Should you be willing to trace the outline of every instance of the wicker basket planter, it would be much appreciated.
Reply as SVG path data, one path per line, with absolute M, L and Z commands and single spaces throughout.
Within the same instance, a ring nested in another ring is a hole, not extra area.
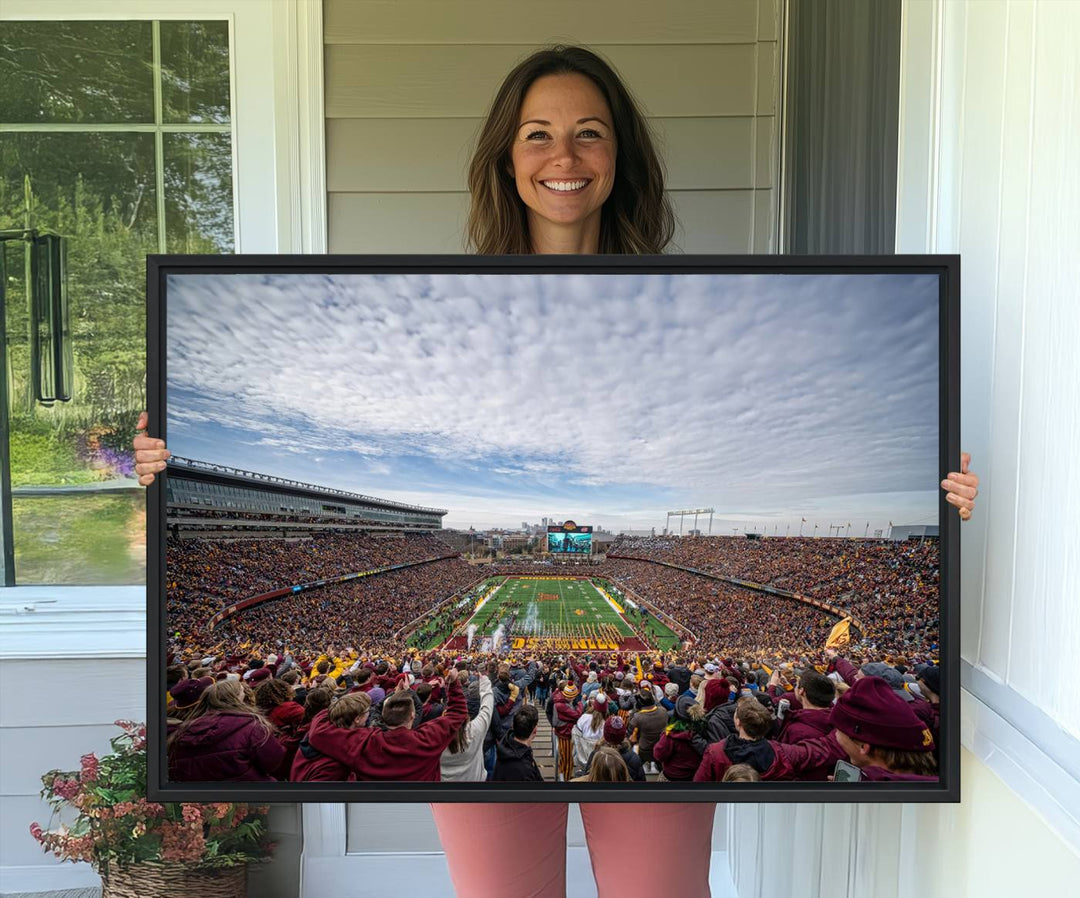
M 102 898 L 246 898 L 247 865 L 208 870 L 202 870 L 182 864 L 145 862 L 124 868 L 114 867 L 102 876 Z

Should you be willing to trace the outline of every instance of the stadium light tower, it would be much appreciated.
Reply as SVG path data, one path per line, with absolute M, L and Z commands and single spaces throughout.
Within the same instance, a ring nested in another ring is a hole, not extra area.
M 666 530 L 670 528 L 670 518 L 674 516 L 679 518 L 680 522 L 679 534 L 682 535 L 683 529 L 683 519 L 685 516 L 694 515 L 694 530 L 697 531 L 698 520 L 698 516 L 702 514 L 709 514 L 709 535 L 711 535 L 711 529 L 713 520 L 714 508 L 704 508 L 685 510 L 671 511 L 667 513 L 667 521 L 665 527 Z

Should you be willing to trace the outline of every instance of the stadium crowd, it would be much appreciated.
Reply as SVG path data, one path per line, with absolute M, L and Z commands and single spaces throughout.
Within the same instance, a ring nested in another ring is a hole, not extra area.
M 558 738 L 558 779 L 566 781 L 645 781 L 649 773 L 660 781 L 831 780 L 839 762 L 859 780 L 935 780 L 940 713 L 940 669 L 931 664 L 910 665 L 905 658 L 856 664 L 829 649 L 823 665 L 800 666 L 799 660 L 771 667 L 760 661 L 681 654 L 641 657 L 607 653 L 535 657 L 408 652 L 394 659 L 348 650 L 337 656 L 332 646 L 320 658 L 303 661 L 290 656 L 173 659 L 168 671 L 168 760 L 170 777 L 177 781 L 542 781 L 532 750 L 542 712 Z M 551 684 L 546 702 L 536 698 L 540 681 Z
M 265 644 L 265 652 L 282 647 L 286 637 L 306 643 L 312 627 L 320 630 L 311 645 L 325 645 L 341 627 L 370 627 L 374 638 L 381 639 L 470 582 L 466 564 L 451 558 L 446 545 L 429 534 L 396 533 L 387 535 L 343 534 L 318 534 L 309 539 L 168 540 L 166 603 L 169 633 L 177 633 L 194 652 L 225 639 L 234 644 Z M 225 621 L 210 636 L 206 624 L 215 613 L 236 601 L 282 588 L 396 564 L 419 562 L 433 558 L 444 559 L 434 564 L 326 586 L 243 612 L 241 621 Z M 333 614 L 304 619 L 303 615 L 333 607 Z
M 436 608 L 424 626 L 455 631 L 473 610 L 468 597 L 492 576 L 535 572 L 534 565 L 469 566 L 432 535 L 319 534 L 310 539 L 169 540 L 169 655 L 169 775 L 183 780 L 542 780 L 531 751 L 541 713 L 547 717 L 557 742 L 558 777 L 567 781 L 826 779 L 843 760 L 867 780 L 933 778 L 940 688 L 937 656 L 937 544 L 870 541 L 620 538 L 610 557 L 587 570 L 664 612 L 695 634 L 678 652 L 625 655 L 424 650 L 406 646 L 401 628 Z M 715 577 L 735 577 L 820 598 L 868 623 L 842 658 L 823 648 L 838 618 L 795 600 L 731 584 Z M 235 600 L 288 586 L 401 563 L 416 565 L 311 589 L 244 610 L 208 632 L 206 619 Z M 544 573 L 578 574 L 578 565 L 544 564 Z
M 663 537 L 618 537 L 610 552 L 605 567 L 624 587 L 629 587 L 694 630 L 703 641 L 733 647 L 724 621 L 717 621 L 709 614 L 694 613 L 686 595 L 724 598 L 723 611 L 738 607 L 738 596 L 747 597 L 757 610 L 753 617 L 776 615 L 792 623 L 806 645 L 819 645 L 821 629 L 831 627 L 837 619 L 819 612 L 798 608 L 795 602 L 739 588 L 726 589 L 721 582 L 648 562 L 659 562 L 790 591 L 831 604 L 865 623 L 868 631 L 864 635 L 880 650 L 898 653 L 920 652 L 939 642 L 939 542 L 793 538 L 752 540 L 730 537 L 673 538 Z M 634 564 L 621 558 L 640 558 L 644 563 Z M 705 624 L 695 627 L 691 616 Z
M 265 651 L 282 650 L 287 647 L 307 650 L 347 636 L 356 647 L 372 650 L 398 648 L 392 641 L 395 633 L 445 599 L 470 586 L 476 580 L 476 570 L 460 559 L 446 559 L 322 587 L 256 606 L 222 622 L 214 631 L 214 637 L 231 642 L 248 641 Z

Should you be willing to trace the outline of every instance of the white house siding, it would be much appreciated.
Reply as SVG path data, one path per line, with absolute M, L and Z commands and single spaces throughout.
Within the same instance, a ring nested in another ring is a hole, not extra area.
M 779 0 L 658 4 L 649 0 L 605 0 L 601 2 L 495 2 L 448 3 L 432 0 L 328 0 L 324 5 L 328 218 L 329 247 L 332 253 L 462 252 L 468 199 L 465 187 L 466 169 L 477 131 L 498 84 L 513 65 L 536 48 L 556 42 L 583 43 L 599 51 L 616 66 L 647 111 L 668 169 L 668 182 L 679 223 L 675 244 L 681 252 L 770 252 L 776 250 L 779 69 Z

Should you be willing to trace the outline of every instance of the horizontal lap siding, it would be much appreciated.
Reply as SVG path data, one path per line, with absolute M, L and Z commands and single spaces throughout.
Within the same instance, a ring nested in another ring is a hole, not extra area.
M 4 696 L 0 706 L 0 796 L 0 868 L 53 864 L 28 833 L 32 820 L 47 825 L 52 810 L 39 796 L 40 776 L 51 769 L 79 770 L 81 756 L 87 752 L 106 753 L 110 751 L 109 739 L 121 733 L 112 723 L 117 719 L 145 720 L 146 698 L 145 659 L 101 659 L 51 660 L 38 661 L 0 660 L 0 680 Z
M 330 0 L 324 4 L 329 251 L 336 253 L 461 253 L 467 208 L 466 171 L 474 142 L 495 89 L 510 68 L 538 46 L 560 40 L 591 45 L 613 62 L 647 111 L 668 173 L 667 185 L 680 222 L 672 251 L 724 253 L 775 251 L 777 126 L 779 58 L 777 4 L 771 0 L 736 3 L 686 2 L 670 8 L 650 2 L 545 3 L 539 37 L 535 6 L 511 2 L 442 3 L 425 0 L 386 2 Z M 543 33 L 565 22 L 573 22 L 573 34 Z
M 412 192 L 463 192 L 471 148 L 482 123 L 482 118 L 438 118 L 406 119 L 332 119 L 327 121 L 328 186 L 329 193 Z M 753 131 L 756 119 L 752 116 L 724 117 L 654 118 L 650 122 L 667 169 L 667 188 L 674 190 L 767 188 L 773 186 L 768 148 L 772 140 L 772 118 L 757 119 L 758 130 L 756 152 Z M 348 164 L 362 149 L 363 165 Z
M 673 5 L 647 0 L 549 0 L 539 5 L 531 0 L 365 0 L 326 0 L 324 7 L 324 33 L 327 44 L 517 44 L 531 47 L 542 41 L 570 41 L 588 45 L 625 44 L 745 43 L 756 41 L 758 28 L 773 29 L 770 3 L 760 4 L 755 0 L 682 0 Z
M 471 117 L 484 114 L 502 78 L 533 49 L 516 46 L 378 46 L 331 45 L 326 47 L 326 114 L 328 118 L 369 117 Z M 754 114 L 757 110 L 756 44 L 737 45 L 633 46 L 598 46 L 593 48 L 612 62 L 651 116 L 717 116 Z
M 468 193 L 365 193 L 331 194 L 329 205 L 330 253 L 372 253 L 381 254 L 461 252 L 461 235 L 468 207 Z M 673 251 L 688 253 L 747 253 L 751 251 L 755 209 L 755 194 L 768 197 L 772 191 L 736 190 L 672 191 L 670 196 L 678 219 Z M 771 207 L 767 199 L 756 210 L 767 224 Z M 768 238 L 763 228 L 759 240 Z

